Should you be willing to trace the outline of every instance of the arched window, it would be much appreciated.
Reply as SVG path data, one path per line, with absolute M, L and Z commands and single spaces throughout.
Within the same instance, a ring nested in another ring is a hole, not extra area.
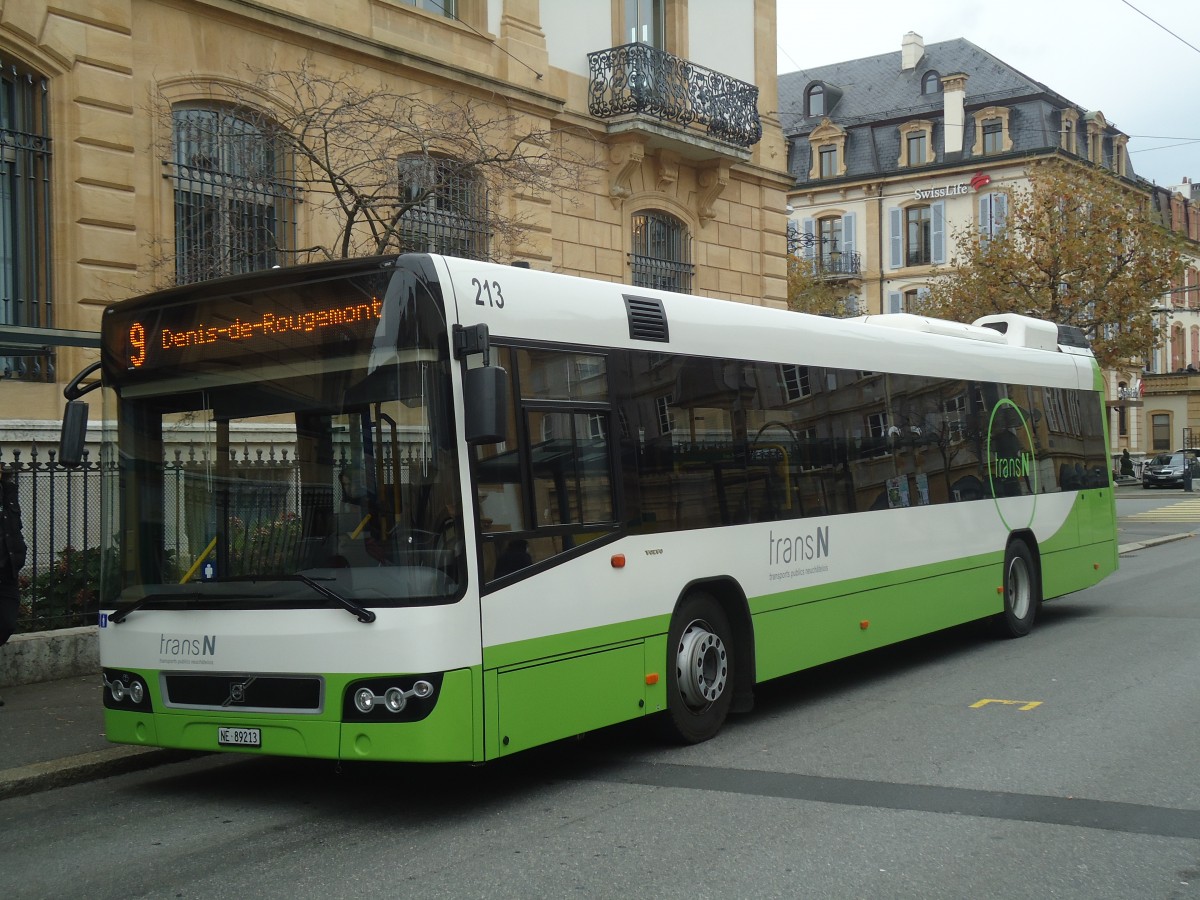
M 291 177 L 290 159 L 271 121 L 254 111 L 207 104 L 183 104 L 172 109 L 174 151 L 173 168 L 175 225 L 176 283 L 187 283 L 268 268 L 276 264 L 292 262 L 283 252 L 295 247 L 294 203 L 299 193 Z
M 823 85 L 819 84 L 813 84 L 808 88 L 806 100 L 806 116 L 824 116 L 826 111 L 825 98 L 825 90 Z
M 403 201 L 408 207 L 401 213 L 400 252 L 429 252 L 473 259 L 487 259 L 488 245 L 486 188 L 472 167 L 454 159 L 413 154 L 399 158 L 398 169 Z
M 649 210 L 634 215 L 632 221 L 632 245 L 630 257 L 633 285 L 687 293 L 691 291 L 694 268 L 691 261 L 691 237 L 686 225 L 675 217 L 660 211 Z
M 48 80 L 7 58 L 0 74 L 0 324 L 49 329 L 55 325 L 50 287 L 51 235 L 50 219 L 52 146 L 49 133 Z M 44 381 L 53 378 L 53 351 L 27 356 L 0 356 L 0 377 Z
M 922 94 L 930 94 L 939 93 L 941 90 L 940 75 L 935 71 L 930 71 L 923 76 L 922 83 Z

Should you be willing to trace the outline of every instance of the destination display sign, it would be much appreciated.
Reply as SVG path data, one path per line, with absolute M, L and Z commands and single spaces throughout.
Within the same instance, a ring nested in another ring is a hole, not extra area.
M 382 315 L 383 303 L 380 295 L 353 289 L 363 285 L 344 282 L 329 282 L 255 294 L 252 303 L 242 296 L 211 297 L 152 308 L 123 310 L 120 306 L 110 309 L 104 321 L 104 343 L 109 372 L 142 373 L 184 364 L 316 347 L 342 337 L 354 343 L 373 337 Z

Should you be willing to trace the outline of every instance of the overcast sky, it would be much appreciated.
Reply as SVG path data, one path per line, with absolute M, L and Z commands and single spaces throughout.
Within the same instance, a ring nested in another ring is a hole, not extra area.
M 778 69 L 780 73 L 900 50 L 903 33 L 915 30 L 927 44 L 963 37 L 1084 109 L 1102 111 L 1109 122 L 1129 136 L 1130 159 L 1137 174 L 1163 185 L 1178 185 L 1185 175 L 1200 183 L 1200 50 L 1200 3 L 1196 0 L 1006 0 L 999 2 L 931 0 L 918 4 L 898 3 L 894 0 L 847 0 L 833 5 L 805 0 L 778 0 Z M 1178 37 L 1144 17 L 1149 16 Z

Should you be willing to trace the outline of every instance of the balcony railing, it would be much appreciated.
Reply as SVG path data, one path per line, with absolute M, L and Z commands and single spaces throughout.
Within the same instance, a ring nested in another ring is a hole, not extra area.
M 690 62 L 645 44 L 634 43 L 589 54 L 590 77 L 589 110 L 593 116 L 603 119 L 632 113 L 641 114 L 685 127 L 697 124 L 704 126 L 711 137 L 744 148 L 754 145 L 762 138 L 762 127 L 757 108 L 758 87 Z
M 860 254 L 856 252 L 843 252 L 835 251 L 827 255 L 805 261 L 811 266 L 813 274 L 818 277 L 829 278 L 851 278 L 860 276 L 861 272 Z

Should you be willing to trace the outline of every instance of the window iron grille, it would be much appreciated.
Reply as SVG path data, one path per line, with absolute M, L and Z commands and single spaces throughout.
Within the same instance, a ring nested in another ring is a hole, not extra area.
M 428 252 L 481 260 L 488 259 L 487 187 L 470 166 L 453 159 L 414 155 L 401 158 L 397 164 L 402 199 L 409 207 L 401 214 L 400 252 Z
M 286 145 L 267 125 L 251 121 L 235 110 L 212 107 L 183 107 L 173 110 L 174 144 L 173 160 L 166 164 L 174 187 L 176 283 L 182 284 L 264 269 L 290 262 L 288 254 L 295 247 L 296 210 L 302 193 L 291 172 Z
M 11 63 L 0 67 L 0 325 L 50 329 L 55 326 L 51 272 L 52 249 L 51 204 L 52 143 L 49 134 L 49 104 L 47 79 Z M 0 347 L 0 377 L 39 382 L 53 381 L 55 372 L 55 352 L 48 348 L 18 353 L 16 347 Z
M 630 256 L 634 286 L 652 288 L 687 293 L 691 291 L 694 267 L 691 261 L 691 239 L 686 224 L 664 213 L 646 212 L 634 216 L 632 224 L 633 232 L 632 250 Z

